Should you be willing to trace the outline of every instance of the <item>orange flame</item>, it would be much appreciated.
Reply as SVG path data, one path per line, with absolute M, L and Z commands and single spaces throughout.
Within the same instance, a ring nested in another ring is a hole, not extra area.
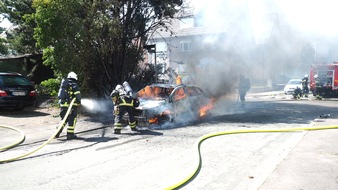
M 141 98 L 145 98 L 154 96 L 154 91 L 152 87 L 148 86 L 144 87 L 146 88 L 140 90 L 137 94 L 137 97 Z
M 165 111 L 164 111 L 159 115 L 157 115 L 150 119 L 148 119 L 148 122 L 151 124 L 158 124 L 160 120 L 164 117 L 169 116 L 167 115 L 172 114 L 172 111 L 168 110 Z
M 199 116 L 202 117 L 204 117 L 208 112 L 210 110 L 214 107 L 214 104 L 215 100 L 213 99 L 211 99 L 209 103 L 201 108 L 200 108 L 199 112 Z
M 150 124 L 151 123 L 158 123 L 158 118 L 156 117 L 154 118 L 152 118 L 148 120 Z

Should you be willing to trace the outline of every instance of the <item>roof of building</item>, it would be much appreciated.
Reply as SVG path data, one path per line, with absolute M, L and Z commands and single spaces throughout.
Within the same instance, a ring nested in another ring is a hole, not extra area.
M 39 57 L 37 56 L 42 56 L 42 53 L 37 53 L 33 54 L 29 54 L 19 55 L 14 55 L 3 57 L 0 56 L 0 61 L 4 61 L 16 59 L 28 58 Z
M 159 38 L 178 37 L 187 36 L 200 35 L 217 34 L 222 33 L 226 33 L 233 28 L 234 24 L 232 23 L 230 19 L 225 19 L 223 23 L 221 23 L 216 26 L 196 26 L 184 28 L 180 28 L 180 22 L 183 22 L 179 20 L 176 20 L 172 22 L 174 23 L 170 26 L 172 32 L 161 29 L 152 36 L 153 39 Z

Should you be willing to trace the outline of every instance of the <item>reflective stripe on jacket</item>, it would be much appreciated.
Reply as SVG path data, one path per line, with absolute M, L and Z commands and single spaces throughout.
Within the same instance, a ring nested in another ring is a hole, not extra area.
M 120 97 L 122 98 L 120 98 L 121 102 L 120 101 L 119 106 L 133 106 L 134 100 L 133 99 L 129 99 L 132 101 L 129 103 L 127 103 L 125 98 Z

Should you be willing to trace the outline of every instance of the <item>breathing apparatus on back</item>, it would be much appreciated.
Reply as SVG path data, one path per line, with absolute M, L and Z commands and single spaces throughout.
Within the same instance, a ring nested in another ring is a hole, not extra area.
M 127 95 L 132 96 L 133 89 L 132 91 L 132 89 L 127 81 L 125 81 L 124 83 L 123 81 L 123 86 L 125 91 Z

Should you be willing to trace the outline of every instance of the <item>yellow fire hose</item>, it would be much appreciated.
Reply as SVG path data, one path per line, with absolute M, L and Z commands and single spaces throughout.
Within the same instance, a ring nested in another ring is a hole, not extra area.
M 194 148 L 196 152 L 198 159 L 195 160 L 195 164 L 193 165 L 194 169 L 193 169 L 192 173 L 188 174 L 186 178 L 179 182 L 173 185 L 166 188 L 164 189 L 167 190 L 173 190 L 182 187 L 188 183 L 193 180 L 193 179 L 197 174 L 201 167 L 201 163 L 202 159 L 201 157 L 200 146 L 203 141 L 209 138 L 218 136 L 222 135 L 226 135 L 244 133 L 268 133 L 283 132 L 287 132 L 308 131 L 318 130 L 331 129 L 337 129 L 338 127 L 338 126 L 318 126 L 320 127 L 299 128 L 295 128 L 275 129 L 252 129 L 240 130 L 224 131 L 213 133 L 207 134 L 197 139 L 194 144 Z
M 54 139 L 57 133 L 61 130 L 63 125 L 66 121 L 67 118 L 70 113 L 72 107 L 76 99 L 74 98 L 71 102 L 67 111 L 64 118 L 63 119 L 60 123 L 58 127 L 58 129 L 50 138 L 37 148 L 29 152 L 22 155 L 16 156 L 17 157 L 1 160 L 0 159 L 0 164 L 2 163 L 9 162 L 20 159 L 34 153 L 42 148 Z M 9 128 L 13 130 L 17 131 L 21 133 L 21 136 L 20 141 L 19 141 L 8 146 L 6 146 L 0 149 L 0 151 L 3 150 L 8 149 L 14 146 L 15 146 L 23 141 L 25 136 L 24 135 L 20 130 L 16 129 L 13 127 L 4 126 L 0 126 L 2 128 Z
M 184 186 L 192 180 L 197 174 L 201 167 L 201 161 L 202 159 L 200 150 L 200 146 L 203 141 L 209 138 L 224 135 L 236 134 L 245 133 L 267 133 L 286 132 L 309 131 L 319 130 L 334 129 L 338 129 L 338 126 L 318 126 L 320 127 L 296 128 L 272 129 L 251 129 L 241 130 L 223 131 L 212 133 L 210 133 L 200 137 L 195 141 L 194 146 L 198 157 L 195 161 L 194 168 L 192 173 L 188 174 L 186 178 L 179 182 L 164 189 L 169 190 L 177 189 Z M 3 160 L 0 160 L 0 164 L 2 163 L 14 161 L 27 156 L 34 153 L 39 150 L 46 145 L 55 138 L 56 134 L 61 130 L 64 123 L 65 123 L 68 116 L 75 101 L 75 97 L 71 102 L 69 107 L 64 118 L 60 124 L 59 123 L 58 129 L 47 141 L 37 148 L 25 154 L 16 157 Z M 0 148 L 0 151 L 8 149 L 22 142 L 25 137 L 22 131 L 18 130 L 13 127 L 5 126 L 0 126 L 2 128 L 8 128 L 16 131 L 20 133 L 21 137 L 19 141 L 10 145 Z
M 0 126 L 1 128 L 5 128 L 13 130 L 18 132 L 19 134 L 20 132 L 20 136 L 19 140 L 9 145 L 8 145 L 1 147 L 0 146 L 0 151 L 3 151 L 11 148 L 19 144 L 24 141 L 25 137 L 24 133 L 20 130 L 10 126 Z

